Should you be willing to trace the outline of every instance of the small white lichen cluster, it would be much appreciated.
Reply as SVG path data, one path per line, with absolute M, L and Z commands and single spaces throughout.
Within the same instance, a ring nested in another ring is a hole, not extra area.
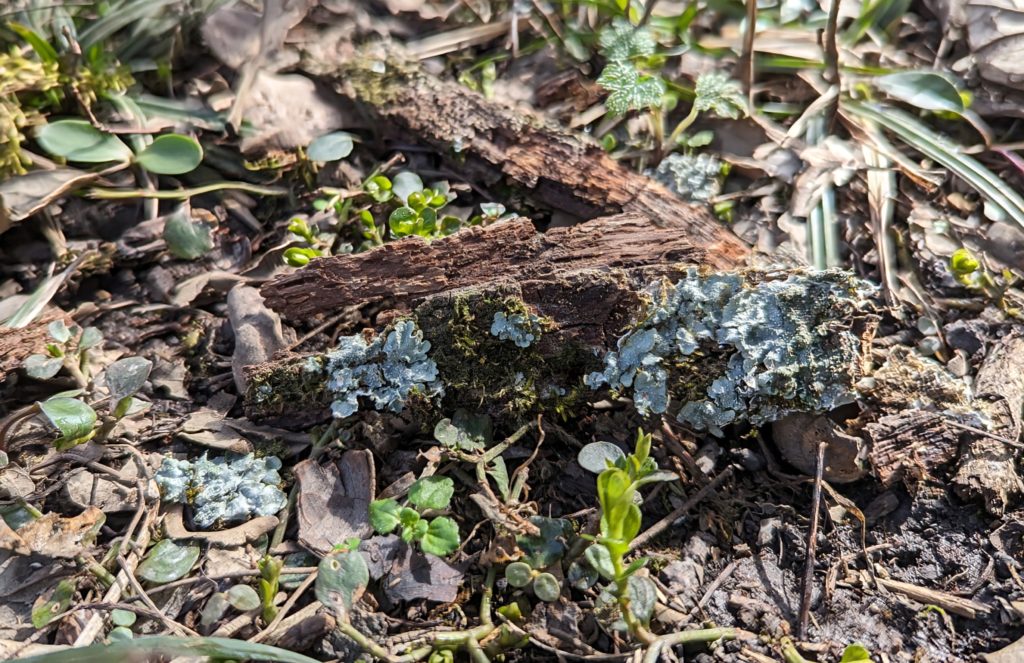
M 280 488 L 281 479 L 279 471 L 283 463 L 274 456 L 256 458 L 253 454 L 224 456 L 211 459 L 205 454 L 194 461 L 165 458 L 155 476 L 163 501 L 190 504 L 193 508 L 193 520 L 198 527 L 207 528 L 219 521 L 226 523 L 243 522 L 255 516 L 274 515 L 286 505 L 287 497 Z
M 606 354 L 604 371 L 590 374 L 584 381 L 593 389 L 605 384 L 616 390 L 632 388 L 635 407 L 641 414 L 665 412 L 668 408 L 670 371 L 674 363 L 684 360 L 705 344 L 708 351 L 729 353 L 725 371 L 711 380 L 704 399 L 683 403 L 676 418 L 697 428 L 721 436 L 723 427 L 743 419 L 757 426 L 795 411 L 826 411 L 850 401 L 854 395 L 850 377 L 859 352 L 859 340 L 850 331 L 833 329 L 829 323 L 844 308 L 853 309 L 865 284 L 839 271 L 792 275 L 784 280 L 773 280 L 747 285 L 741 275 L 729 274 L 703 276 L 693 269 L 676 284 L 660 283 L 652 285 L 650 314 L 642 323 L 619 339 L 617 350 Z
M 510 315 L 498 310 L 494 315 L 490 331 L 491 335 L 495 336 L 502 340 L 512 341 L 516 346 L 523 348 L 529 347 L 541 334 L 540 318 L 532 314 L 514 313 Z
M 422 333 L 412 321 L 405 320 L 397 323 L 390 333 L 376 337 L 369 343 L 363 335 L 340 337 L 337 349 L 327 355 L 328 389 L 335 397 L 330 407 L 336 418 L 348 417 L 359 410 L 359 397 L 367 397 L 378 411 L 401 412 L 408 397 L 415 391 L 431 397 L 443 393 L 442 384 L 437 379 L 438 370 L 435 362 L 426 355 L 432 345 L 423 339 Z
M 660 163 L 655 171 L 647 173 L 652 177 L 663 184 L 671 191 L 682 198 L 692 201 L 705 202 L 720 193 L 723 179 L 722 162 L 714 156 L 703 153 L 698 155 L 674 153 L 669 155 Z

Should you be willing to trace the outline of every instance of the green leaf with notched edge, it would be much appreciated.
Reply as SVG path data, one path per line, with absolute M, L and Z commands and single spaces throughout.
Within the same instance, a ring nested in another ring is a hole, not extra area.
M 604 70 L 596 82 L 611 93 L 605 103 L 609 111 L 617 115 L 622 115 L 631 110 L 637 110 L 652 107 L 657 107 L 662 104 L 666 89 L 664 81 L 660 78 L 642 74 L 629 62 L 612 62 Z
M 371 524 L 376 532 L 380 534 L 387 534 L 393 531 L 400 523 L 400 512 L 401 508 L 395 499 L 385 499 L 372 501 L 369 508 L 369 515 Z
M 346 550 L 332 553 L 324 557 L 319 564 L 315 588 L 316 597 L 323 605 L 332 611 L 337 618 L 347 622 L 353 605 L 361 597 L 369 582 L 369 571 L 363 555 L 357 550 Z
M 454 483 L 451 478 L 440 476 L 431 476 L 418 479 L 410 488 L 408 496 L 409 502 L 421 509 L 431 509 L 438 510 L 447 508 L 454 493 Z
M 460 541 L 458 526 L 450 517 L 439 517 L 432 520 L 426 533 L 420 541 L 421 548 L 424 552 L 441 557 L 446 556 L 458 548 Z
M 627 60 L 633 57 L 653 55 L 657 45 L 649 29 L 644 26 L 636 27 L 621 17 L 615 17 L 611 26 L 607 27 L 601 31 L 599 39 L 602 54 L 610 62 Z

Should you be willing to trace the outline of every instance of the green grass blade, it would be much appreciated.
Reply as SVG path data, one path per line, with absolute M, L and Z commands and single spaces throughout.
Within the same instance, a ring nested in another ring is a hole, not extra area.
M 150 660 L 157 656 L 177 657 L 182 656 L 201 656 L 227 660 L 255 660 L 285 663 L 320 663 L 315 659 L 276 647 L 227 638 L 208 637 L 204 638 L 171 636 L 154 636 L 119 642 L 110 645 L 98 644 L 80 648 L 71 648 L 61 651 L 20 659 L 25 663 L 129 663 L 133 661 Z
M 948 169 L 978 191 L 988 202 L 999 209 L 1024 230 L 1024 198 L 977 160 L 960 152 L 959 147 L 929 128 L 916 118 L 903 111 L 885 105 L 849 100 L 842 101 L 842 110 L 860 118 L 870 120 L 896 135 L 906 144 Z

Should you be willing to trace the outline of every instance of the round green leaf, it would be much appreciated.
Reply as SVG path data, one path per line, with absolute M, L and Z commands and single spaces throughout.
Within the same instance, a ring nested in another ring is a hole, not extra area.
M 59 372 L 63 365 L 63 358 L 57 357 L 50 357 L 40 354 L 33 354 L 26 359 L 23 364 L 24 369 L 29 376 L 36 379 L 45 380 L 53 377 Z
M 629 606 L 634 615 L 645 623 L 649 621 L 653 613 L 657 599 L 657 589 L 653 581 L 649 577 L 633 575 L 627 580 L 627 590 L 630 600 Z
M 615 569 L 609 552 L 605 546 L 600 544 L 594 544 L 587 548 L 584 554 L 591 567 L 607 580 L 613 580 L 615 577 Z
M 48 326 L 48 331 L 52 338 L 61 343 L 67 343 L 71 337 L 71 332 L 62 319 L 51 322 Z
M 454 483 L 451 478 L 440 476 L 430 476 L 418 479 L 410 488 L 408 496 L 410 503 L 422 509 L 443 509 L 447 507 L 454 493 Z
M 332 610 L 338 618 L 346 621 L 353 605 L 361 596 L 369 581 L 369 571 L 363 555 L 358 550 L 337 552 L 324 557 L 319 564 L 315 588 L 316 597 L 322 604 Z
M 178 175 L 190 172 L 196 168 L 203 159 L 203 151 L 201 145 L 193 138 L 177 134 L 166 134 L 158 137 L 135 156 L 136 162 L 148 171 L 156 174 L 173 175 Z
M 216 592 L 209 599 L 201 612 L 200 619 L 200 624 L 204 626 L 209 626 L 215 623 L 221 619 L 227 611 L 230 605 L 224 592 Z
M 840 663 L 861 663 L 866 662 L 870 663 L 872 661 L 870 653 L 864 646 L 858 643 L 854 643 L 846 647 L 843 652 Z
M 41 128 L 36 137 L 40 145 L 49 153 L 69 160 L 85 163 L 100 163 L 114 161 L 126 161 L 132 157 L 132 152 L 120 139 L 113 135 L 103 133 L 84 120 L 71 119 L 52 122 Z
M 205 223 L 193 221 L 184 206 L 167 217 L 164 228 L 163 237 L 171 253 L 180 259 L 191 260 L 199 258 L 213 247 L 211 228 Z
M 581 590 L 586 590 L 593 586 L 597 581 L 599 577 L 597 572 L 588 565 L 582 564 L 578 562 L 573 562 L 570 566 L 567 575 L 567 579 L 571 587 Z
M 66 397 L 52 397 L 46 401 L 40 402 L 39 406 L 44 414 L 49 420 L 62 434 L 61 441 L 72 441 L 83 440 L 91 434 L 97 417 L 95 412 L 89 405 L 78 399 Z
M 397 238 L 415 233 L 418 215 L 411 207 L 404 206 L 396 209 L 391 213 L 388 220 L 389 226 L 392 232 Z
M 137 575 L 147 581 L 162 584 L 172 582 L 185 576 L 191 569 L 200 556 L 200 546 L 192 544 L 179 544 L 170 539 L 163 539 L 152 548 L 146 558 L 138 567 Z
M 505 572 L 506 579 L 512 587 L 521 588 L 527 586 L 533 579 L 533 569 L 527 564 L 523 562 L 513 562 L 506 567 Z
M 231 606 L 240 611 L 245 612 L 259 608 L 261 604 L 260 598 L 255 589 L 249 585 L 239 584 L 230 588 L 226 593 L 226 599 Z
M 135 393 L 142 387 L 149 375 L 153 365 L 150 360 L 136 356 L 121 359 L 115 362 L 108 367 L 105 374 L 106 378 L 106 383 L 112 399 L 116 402 Z
M 457 522 L 447 517 L 437 517 L 430 522 L 428 530 L 420 542 L 421 547 L 424 552 L 441 557 L 448 555 L 459 546 L 460 540 Z
M 108 633 L 107 640 L 112 643 L 133 640 L 134 636 L 133 632 L 129 628 L 122 626 L 117 626 Z
M 353 140 L 351 134 L 341 131 L 337 131 L 318 137 L 311 142 L 307 150 L 307 155 L 310 160 L 324 162 L 336 161 L 346 157 L 353 151 Z
M 559 581 L 551 573 L 541 573 L 534 579 L 533 588 L 535 595 L 541 600 L 547 602 L 554 602 L 559 598 L 561 591 L 561 587 Z
M 116 626 L 125 627 L 129 627 L 135 624 L 137 617 L 136 613 L 128 610 L 118 609 L 111 610 L 111 622 Z
M 393 194 L 399 198 L 403 203 L 407 203 L 409 196 L 415 192 L 421 192 L 424 187 L 422 180 L 418 175 L 409 171 L 401 171 L 393 178 L 391 190 Z
M 609 467 L 609 462 L 613 467 L 617 461 L 625 457 L 625 453 L 615 444 L 605 441 L 600 441 L 587 444 L 581 449 L 577 458 L 578 463 L 585 469 L 598 475 Z

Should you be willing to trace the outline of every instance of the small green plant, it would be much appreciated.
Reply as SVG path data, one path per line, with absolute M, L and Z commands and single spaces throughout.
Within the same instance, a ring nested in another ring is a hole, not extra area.
M 462 224 L 461 220 L 451 215 L 439 216 L 439 212 L 456 196 L 449 190 L 446 182 L 435 183 L 432 187 L 424 187 L 418 177 L 408 172 L 409 177 L 402 187 L 397 187 L 395 192 L 402 200 L 403 204 L 392 211 L 388 219 L 388 225 L 393 237 L 397 238 L 413 235 L 429 239 L 447 236 L 459 230 Z M 399 176 L 407 174 L 399 172 Z
M 61 319 L 48 324 L 48 333 L 53 342 L 47 344 L 44 353 L 30 355 L 23 363 L 23 367 L 29 376 L 36 379 L 45 380 L 55 377 L 64 367 L 82 387 L 86 386 L 90 370 L 89 365 L 89 351 L 99 345 L 103 339 L 102 333 L 95 327 L 80 328 L 74 325 L 69 327 Z
M 65 119 L 48 123 L 38 131 L 36 138 L 40 145 L 50 154 L 73 162 L 88 163 L 122 162 L 125 166 L 133 163 L 154 174 L 169 175 L 180 175 L 194 170 L 202 160 L 203 152 L 199 143 L 194 138 L 178 134 L 164 134 L 150 141 L 144 139 L 141 143 L 141 148 L 134 152 L 115 135 L 102 132 L 87 121 L 75 119 Z
M 625 559 L 634 538 L 640 533 L 642 515 L 638 502 L 638 491 L 644 485 L 655 482 L 675 480 L 675 474 L 659 470 L 655 461 L 650 455 L 652 436 L 638 431 L 634 452 L 628 455 L 614 454 L 605 461 L 606 468 L 597 477 L 597 491 L 601 509 L 600 532 L 595 541 L 585 552 L 586 560 L 603 578 L 611 583 L 605 595 L 614 601 L 626 628 L 630 634 L 643 640 L 651 639 L 646 626 L 653 611 L 656 598 L 656 589 L 650 579 L 635 574 L 648 562 L 643 558 L 635 560 L 627 565 Z M 607 449 L 607 443 L 593 443 Z
M 447 509 L 454 492 L 454 483 L 450 478 L 437 476 L 421 477 L 411 485 L 408 495 L 408 502 L 413 506 L 403 506 L 395 499 L 374 500 L 370 505 L 370 520 L 373 527 L 379 534 L 388 534 L 400 527 L 402 539 L 409 543 L 417 543 L 424 552 L 442 557 L 451 553 L 459 546 L 460 540 L 457 522 L 446 516 L 438 516 L 428 520 L 424 515 L 427 511 Z
M 555 576 L 550 573 L 537 570 L 533 568 L 526 562 L 513 562 L 506 567 L 505 576 L 510 585 L 517 588 L 524 588 L 532 586 L 535 595 L 542 601 L 553 602 L 557 600 L 561 592 L 561 585 Z
M 262 615 L 264 622 L 270 624 L 279 612 L 274 602 L 279 590 L 280 577 L 283 564 L 281 559 L 273 557 L 268 554 L 261 558 L 258 564 L 260 575 L 258 589 L 262 610 Z
M 1021 315 L 1020 309 L 1012 305 L 1007 299 L 1007 295 L 1010 290 L 1017 282 L 1017 278 L 1008 270 L 1004 270 L 1002 274 L 1002 283 L 998 280 L 983 267 L 978 259 L 967 248 L 959 248 L 950 257 L 949 268 L 955 280 L 964 287 L 982 292 L 1000 307 L 1007 314 L 1016 317 Z

